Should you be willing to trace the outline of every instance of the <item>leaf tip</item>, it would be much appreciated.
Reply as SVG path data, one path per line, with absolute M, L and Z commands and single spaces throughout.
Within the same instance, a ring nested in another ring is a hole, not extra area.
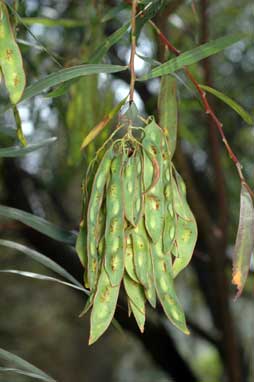
M 235 301 L 239 298 L 241 294 L 243 289 L 242 280 L 242 274 L 239 269 L 233 273 L 232 284 L 237 286 L 237 292 L 234 298 L 234 302 Z
M 241 286 L 242 280 L 242 276 L 240 271 L 238 269 L 235 273 L 234 271 L 232 282 L 232 283 L 238 287 L 239 289 Z

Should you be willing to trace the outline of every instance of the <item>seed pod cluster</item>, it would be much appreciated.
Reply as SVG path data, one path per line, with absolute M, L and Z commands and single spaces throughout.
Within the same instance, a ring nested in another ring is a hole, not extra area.
M 184 182 L 173 166 L 168 146 L 168 139 L 153 119 L 143 128 L 139 128 L 142 132 L 140 139 L 133 138 L 131 125 L 126 135 L 112 143 L 105 153 L 98 167 L 94 177 L 87 208 L 84 209 L 85 215 L 82 220 L 77 249 L 85 269 L 85 286 L 90 289 L 90 295 L 83 313 L 92 307 L 89 344 L 94 343 L 107 329 L 113 318 L 121 285 L 126 294 L 129 315 L 133 314 L 141 333 L 144 329 L 146 299 L 154 309 L 158 298 L 168 319 L 181 331 L 188 334 L 183 310 L 178 300 L 174 286 L 174 279 L 187 265 L 191 258 L 197 238 L 197 228 L 195 219 L 187 203 Z M 86 231 L 86 248 L 83 244 Z

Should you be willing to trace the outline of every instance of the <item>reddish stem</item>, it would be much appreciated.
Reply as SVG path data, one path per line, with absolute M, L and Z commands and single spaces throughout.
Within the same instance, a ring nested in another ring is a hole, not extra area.
M 254 199 L 254 193 L 250 187 L 247 183 L 243 175 L 242 170 L 242 166 L 236 155 L 234 153 L 232 149 L 227 140 L 223 130 L 223 125 L 216 115 L 207 99 L 206 94 L 202 89 L 197 81 L 186 66 L 184 70 L 187 76 L 193 84 L 198 92 L 201 98 L 202 103 L 203 103 L 206 114 L 208 114 L 214 123 L 220 134 L 223 142 L 230 157 L 236 167 L 241 183 L 244 183 L 248 190 Z M 150 20 L 150 23 L 153 27 L 158 35 L 160 39 L 163 43 L 172 52 L 177 56 L 181 55 L 181 51 L 178 50 L 166 37 L 154 23 L 154 22 Z

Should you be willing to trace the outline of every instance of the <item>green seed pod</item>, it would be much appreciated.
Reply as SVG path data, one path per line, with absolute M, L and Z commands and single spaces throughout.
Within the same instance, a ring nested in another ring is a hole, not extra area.
M 142 219 L 139 223 L 137 227 L 132 231 L 131 235 L 133 244 L 134 258 L 134 262 L 135 272 L 140 283 L 146 288 L 148 288 L 149 281 L 148 280 L 148 263 L 149 249 L 148 245 L 149 239 L 146 232 L 144 225 L 144 220 Z
M 111 169 L 111 175 L 108 186 L 106 196 L 106 217 L 105 240 L 105 267 L 111 282 L 112 286 L 116 286 L 120 283 L 123 276 L 124 268 L 124 219 L 123 196 L 122 173 L 122 154 L 120 154 L 112 160 Z
M 106 206 L 105 199 L 104 199 L 101 206 L 98 217 L 97 221 L 97 225 L 95 230 L 95 234 L 96 246 L 98 246 L 101 239 L 104 234 L 105 230 L 106 218 Z
M 0 5 L 0 66 L 4 76 L 5 84 L 10 96 L 11 101 L 14 105 L 19 101 L 23 93 L 25 86 L 26 80 L 23 65 L 22 57 L 18 46 L 15 39 L 11 24 L 9 19 L 8 10 L 5 4 L 1 0 Z
M 144 206 L 144 196 L 142 190 L 142 160 L 141 153 L 139 152 L 138 151 L 134 158 L 134 162 L 136 170 L 136 180 L 135 189 L 133 197 L 134 211 L 134 225 L 138 225 L 139 222 L 142 215 L 143 210 Z
M 152 162 L 147 153 L 143 148 L 142 152 L 143 162 L 143 180 L 145 193 L 151 186 L 153 182 L 153 176 L 154 170 Z
M 105 270 L 104 266 L 102 266 L 93 303 L 93 307 L 90 320 L 90 330 L 89 345 L 93 344 L 106 330 L 110 324 L 113 318 L 117 302 L 119 292 L 120 284 L 116 287 L 112 287 L 110 280 Z
M 130 307 L 133 313 L 141 332 L 143 332 L 144 328 L 145 316 L 145 297 L 143 289 L 141 285 L 136 283 L 126 274 L 125 274 L 123 279 L 124 283 L 125 290 L 129 301 Z
M 163 169 L 163 182 L 165 202 L 164 207 L 164 216 L 163 239 L 163 249 L 165 254 L 169 253 L 174 241 L 175 236 L 176 224 L 176 215 L 174 210 L 173 197 L 172 186 L 171 182 L 172 174 L 172 165 L 170 159 L 169 161 L 169 156 L 168 152 L 166 139 L 164 139 L 162 145 Z
M 174 209 L 177 215 L 181 216 L 183 219 L 187 220 L 191 220 L 193 219 L 193 215 L 191 210 L 186 199 L 186 195 L 185 192 L 186 189 L 183 181 L 179 174 L 177 174 L 177 178 L 175 179 L 172 175 L 172 183 L 173 199 Z
M 173 200 L 171 199 L 172 200 L 168 200 L 165 206 L 165 216 L 163 234 L 163 249 L 165 253 L 165 254 L 169 253 L 173 244 L 175 236 L 176 228 L 176 217 L 173 208 Z
M 135 282 L 129 277 L 127 273 L 125 273 L 123 278 L 124 286 L 126 293 L 129 298 L 140 311 L 141 313 L 145 314 L 145 298 L 144 291 L 143 287 L 139 284 Z
M 197 225 L 195 219 L 187 221 L 178 216 L 177 222 L 176 233 L 174 250 L 174 254 L 176 257 L 173 264 L 173 277 L 176 277 L 180 272 L 182 270 L 188 265 L 192 257 L 195 246 L 197 240 L 197 236 L 198 232 L 197 229 Z
M 102 237 L 99 243 L 98 250 L 99 261 L 102 261 L 105 250 L 105 236 L 102 236 Z
M 144 176 L 145 196 L 144 208 L 145 212 L 145 223 L 147 231 L 153 242 L 156 243 L 161 235 L 163 229 L 164 217 L 164 198 L 162 174 L 163 170 L 163 161 L 161 151 L 161 147 L 163 136 L 162 131 L 153 120 L 145 129 L 145 136 L 142 142 L 143 147 L 144 165 L 144 174 L 149 174 Z M 151 167 L 153 170 L 153 178 L 152 185 L 150 185 L 148 191 L 146 187 L 149 180 L 150 183 Z
M 174 173 L 177 184 L 179 189 L 184 197 L 186 197 L 186 186 L 181 176 L 176 170 L 174 167 Z
M 79 317 L 81 317 L 85 315 L 91 307 L 92 307 L 96 291 L 96 289 L 90 293 L 84 308 L 80 314 Z M 99 269 L 103 268 L 102 267 L 102 262 L 105 246 L 105 240 L 104 235 L 99 242 L 98 251 L 98 259 Z M 86 277 L 87 279 L 86 271 L 85 273 L 85 287 L 86 285 Z
M 132 301 L 128 298 L 127 297 L 129 313 L 129 317 L 132 311 L 134 316 L 141 333 L 145 332 L 144 331 L 145 317 L 145 314 L 141 312 L 140 311 Z
M 79 229 L 79 233 L 76 241 L 76 245 L 75 248 L 81 262 L 85 269 L 87 265 L 86 240 L 86 231 L 84 221 L 83 219 L 80 223 Z
M 163 254 L 162 247 L 162 242 L 160 241 L 156 244 L 152 244 L 152 256 L 154 276 L 155 284 L 158 297 L 161 303 L 165 313 L 169 320 L 180 330 L 186 334 L 189 334 L 189 331 L 186 325 L 184 313 L 182 308 L 178 301 L 174 288 L 173 283 L 171 257 Z
M 112 146 L 105 154 L 99 166 L 95 175 L 92 187 L 90 200 L 89 201 L 87 216 L 87 254 L 88 262 L 87 273 L 88 283 L 92 291 L 95 287 L 99 268 L 98 259 L 97 247 L 100 239 L 100 234 L 101 222 L 101 209 L 104 195 L 104 191 L 106 183 L 110 173 L 110 168 L 113 155 L 113 151 Z
M 177 214 L 176 232 L 175 241 L 172 252 L 176 258 L 173 265 L 173 274 L 175 278 L 180 272 L 183 269 L 188 265 L 191 259 L 195 246 L 197 239 L 197 226 L 196 221 L 186 199 L 186 188 L 184 183 L 180 175 L 176 171 L 174 172 L 176 180 L 172 177 L 173 194 L 174 204 L 174 208 Z
M 149 244 L 148 268 L 148 280 L 147 287 L 144 289 L 145 295 L 151 306 L 154 308 L 156 307 L 156 291 L 154 281 L 153 268 L 152 266 L 151 249 Z
M 84 275 L 84 284 L 86 288 L 89 288 L 89 285 L 87 277 L 87 263 L 88 263 L 86 247 L 86 231 L 84 221 L 82 220 L 80 224 L 79 234 L 78 235 L 75 248 L 81 262 L 85 270 Z
M 135 190 L 137 178 L 135 162 L 135 157 L 133 154 L 132 156 L 128 158 L 124 167 L 123 174 L 124 199 L 124 204 L 125 216 L 128 221 L 134 226 L 134 199 L 133 197 Z
M 134 255 L 133 248 L 132 239 L 130 235 L 128 235 L 126 239 L 125 256 L 124 260 L 125 262 L 125 268 L 127 273 L 133 281 L 139 283 L 139 281 L 137 277 L 134 265 Z

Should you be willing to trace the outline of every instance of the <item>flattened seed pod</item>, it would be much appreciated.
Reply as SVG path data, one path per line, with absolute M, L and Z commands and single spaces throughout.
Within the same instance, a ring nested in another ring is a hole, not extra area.
M 91 290 L 93 290 L 96 284 L 99 264 L 98 263 L 98 258 L 97 247 L 99 238 L 98 235 L 98 229 L 100 226 L 100 220 L 101 208 L 103 200 L 105 187 L 110 171 L 111 162 L 113 157 L 113 148 L 111 147 L 105 154 L 99 166 L 95 175 L 92 187 L 91 194 L 88 207 L 87 216 L 87 248 L 88 268 L 87 266 L 88 282 Z
M 142 152 L 143 162 L 143 175 L 144 191 L 146 192 L 151 186 L 153 182 L 153 178 L 154 170 L 152 162 L 147 153 L 143 148 Z
M 144 220 L 142 219 L 139 223 L 137 227 L 132 231 L 131 235 L 133 244 L 134 258 L 134 262 L 135 272 L 137 276 L 139 281 L 144 287 L 148 288 L 149 283 L 148 278 L 148 263 L 149 249 L 148 245 L 149 239 L 147 236 L 144 225 Z
M 171 261 L 171 257 L 163 254 L 162 249 L 162 244 L 160 240 L 156 245 L 152 244 L 152 257 L 154 276 L 155 284 L 158 297 L 161 303 L 165 313 L 169 320 L 180 330 L 186 334 L 189 334 L 189 331 L 186 325 L 184 313 L 182 308 L 178 301 L 174 288 L 173 283 L 172 268 Z
M 144 196 L 142 190 L 142 162 L 141 153 L 139 152 L 138 151 L 134 158 L 134 162 L 136 170 L 136 180 L 135 189 L 133 197 L 134 207 L 134 224 L 137 225 L 142 215 L 143 210 L 144 206 Z
M 125 256 L 124 260 L 125 262 L 125 268 L 127 273 L 133 281 L 139 283 L 136 273 L 134 265 L 134 255 L 133 248 L 132 239 L 130 235 L 128 235 L 126 239 L 126 243 Z
M 186 186 L 184 182 L 182 177 L 181 176 L 174 167 L 174 173 L 177 184 L 182 194 L 182 195 L 186 197 Z
M 163 238 L 163 249 L 165 253 L 165 254 L 169 253 L 173 244 L 175 236 L 176 228 L 176 218 L 175 213 L 173 207 L 173 200 L 171 191 L 169 186 L 165 186 L 165 195 L 167 194 L 171 195 L 165 204 L 165 217 L 164 221 Z
M 83 219 L 80 223 L 78 236 L 76 241 L 76 245 L 75 248 L 81 262 L 85 269 L 87 265 L 86 240 L 86 232 L 84 220 Z
M 23 93 L 25 86 L 26 80 L 23 65 L 22 57 L 18 46 L 16 42 L 12 28 L 10 23 L 7 6 L 1 0 L 0 5 L 0 66 L 4 76 L 6 87 L 9 93 L 10 97 L 12 103 L 15 104 L 19 101 Z
M 75 248 L 81 262 L 83 266 L 85 271 L 84 274 L 84 284 L 86 288 L 89 288 L 89 285 L 87 277 L 87 263 L 88 261 L 87 257 L 86 242 L 86 231 L 84 221 L 82 220 L 80 224 L 79 233 L 77 239 Z
M 98 246 L 102 237 L 103 237 L 105 231 L 106 217 L 106 207 L 105 198 L 104 201 L 102 203 L 99 213 L 97 222 L 97 226 L 95 228 L 94 235 L 95 233 L 96 246 Z
M 134 226 L 134 197 L 133 197 L 135 190 L 137 179 L 136 169 L 135 162 L 135 158 L 133 154 L 132 156 L 128 158 L 123 171 L 123 176 L 124 198 L 124 210 L 126 219 Z
M 141 285 L 136 283 L 126 274 L 124 276 L 124 285 L 128 300 L 128 304 L 130 308 L 133 313 L 140 330 L 143 334 L 144 329 L 145 317 L 145 297 L 143 289 Z
M 128 298 L 128 306 L 130 310 L 130 314 L 132 311 L 134 316 L 141 333 L 145 332 L 144 331 L 145 319 L 145 314 L 141 312 L 140 311 L 132 301 Z
M 164 184 L 165 206 L 165 215 L 164 219 L 163 238 L 163 249 L 166 254 L 169 253 L 174 241 L 176 229 L 176 215 L 174 210 L 174 206 L 173 193 L 171 186 L 171 178 L 169 165 L 164 171 Z
M 145 314 L 145 297 L 143 287 L 139 284 L 135 282 L 134 282 L 125 272 L 123 280 L 124 282 L 124 286 L 126 293 L 129 298 L 141 313 Z
M 197 225 L 195 219 L 187 221 L 178 216 L 176 230 L 175 244 L 177 253 L 177 257 L 175 259 L 173 265 L 173 277 L 176 277 L 180 272 L 182 270 L 188 265 L 192 257 L 195 246 L 197 239 L 198 230 L 197 229 Z
M 151 249 L 149 244 L 148 268 L 148 282 L 147 287 L 143 290 L 145 291 L 145 295 L 151 306 L 154 308 L 156 307 L 156 291 L 155 287 L 153 271 L 151 253 Z
M 173 200 L 173 204 L 175 212 L 185 220 L 189 220 L 193 219 L 193 215 L 191 210 L 189 206 L 184 192 L 185 186 L 183 181 L 179 174 L 178 175 L 177 182 L 173 176 L 172 177 L 172 182 Z M 179 184 L 179 183 L 180 178 L 181 180 L 181 184 Z
M 161 151 L 161 146 L 163 135 L 161 130 L 153 120 L 145 129 L 145 136 L 142 142 L 144 158 L 144 171 L 145 199 L 144 203 L 145 219 L 145 224 L 149 235 L 154 243 L 158 241 L 163 229 L 164 217 L 164 202 L 163 181 L 162 177 L 163 167 L 163 163 Z M 158 166 L 156 170 L 153 164 L 152 164 L 153 172 L 157 171 L 158 175 L 156 178 L 156 182 L 152 182 L 152 188 L 151 186 L 147 192 L 146 185 L 147 182 L 146 175 L 151 173 L 151 163 L 156 163 L 152 160 L 153 156 Z M 148 159 L 146 156 L 147 153 Z
M 163 239 L 163 249 L 165 254 L 169 253 L 174 241 L 176 221 L 176 217 L 174 209 L 172 187 L 171 182 L 172 172 L 171 174 L 172 166 L 171 162 L 169 159 L 169 155 L 167 147 L 166 139 L 164 139 L 162 145 L 163 169 L 163 182 L 165 202 L 164 207 L 164 216 Z
M 93 344 L 106 330 L 110 324 L 113 318 L 116 307 L 120 286 L 112 287 L 112 286 L 104 266 L 102 266 L 93 303 L 93 307 L 90 320 L 90 330 L 89 345 Z
M 120 283 L 123 276 L 124 268 L 124 217 L 123 196 L 122 173 L 122 154 L 120 154 L 112 160 L 111 169 L 111 175 L 107 189 L 106 200 L 106 217 L 105 240 L 105 268 L 111 282 L 112 286 L 116 286 Z
M 175 278 L 183 268 L 184 269 L 189 263 L 191 259 L 195 246 L 197 238 L 197 226 L 195 218 L 190 208 L 186 199 L 186 190 L 185 185 L 180 175 L 175 171 L 176 180 L 172 176 L 173 195 L 174 203 L 174 207 L 176 212 L 178 216 L 177 219 L 176 230 L 175 243 L 172 252 L 176 257 L 173 266 L 173 272 Z

